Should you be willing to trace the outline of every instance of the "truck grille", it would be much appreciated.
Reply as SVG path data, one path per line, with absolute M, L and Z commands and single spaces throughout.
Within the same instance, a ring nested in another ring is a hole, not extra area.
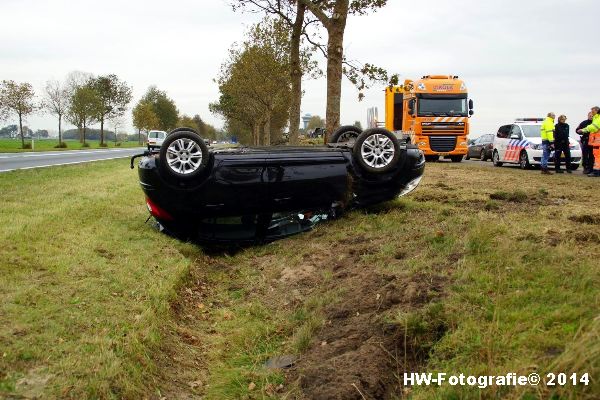
M 439 122 L 435 123 L 422 123 L 422 134 L 464 134 L 465 130 L 465 126 L 464 123 L 448 123 Z
M 449 152 L 454 150 L 456 146 L 456 142 L 457 138 L 456 136 L 430 136 L 429 141 L 431 150 L 438 152 Z

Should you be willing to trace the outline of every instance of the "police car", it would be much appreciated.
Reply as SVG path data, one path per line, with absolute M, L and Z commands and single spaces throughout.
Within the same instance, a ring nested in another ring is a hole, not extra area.
M 504 164 L 517 164 L 523 169 L 527 169 L 540 164 L 542 156 L 541 139 L 541 126 L 544 118 L 518 118 L 511 124 L 501 126 L 494 138 L 493 147 L 492 159 L 494 166 L 500 167 Z M 580 146 L 577 140 L 570 136 L 569 146 L 571 153 L 571 169 L 576 170 L 579 166 L 582 155 Z M 554 160 L 554 152 L 552 152 L 549 160 L 549 164 L 553 164 Z

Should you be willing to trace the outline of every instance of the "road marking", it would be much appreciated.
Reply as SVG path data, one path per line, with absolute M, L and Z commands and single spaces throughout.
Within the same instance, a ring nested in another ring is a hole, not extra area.
M 117 156 L 119 157 L 104 158 L 98 159 L 86 160 L 70 162 L 54 164 L 43 165 L 18 168 L 8 169 L 0 169 L 0 172 L 6 172 L 19 170 L 23 170 L 41 168 L 56 166 L 60 166 L 76 164 L 92 162 L 108 160 L 125 158 L 128 156 Z
M 101 150 L 81 151 L 77 150 L 57 151 L 46 152 L 28 153 L 0 153 L 0 159 L 19 158 L 37 157 L 50 156 L 68 156 L 84 154 L 93 154 L 111 152 L 127 152 L 135 150 L 146 149 L 141 147 L 139 148 L 134 148 L 107 150 Z

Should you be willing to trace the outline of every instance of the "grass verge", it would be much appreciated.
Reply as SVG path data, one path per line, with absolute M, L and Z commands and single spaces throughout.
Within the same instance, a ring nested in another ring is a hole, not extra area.
M 136 141 L 116 142 L 118 143 L 105 141 L 105 146 L 100 146 L 98 141 L 94 141 L 86 140 L 86 146 L 84 146 L 77 140 L 68 139 L 63 141 L 63 145 L 67 147 L 58 147 L 58 139 L 46 139 L 34 140 L 26 139 L 25 142 L 26 148 L 22 149 L 21 139 L 0 139 L 0 153 L 7 153 L 39 151 L 57 151 L 106 148 L 118 148 L 141 147 Z M 33 144 L 33 151 L 32 148 L 32 142 Z
M 0 175 L 0 329 L 0 395 L 53 398 L 136 398 L 148 391 L 146 378 L 155 366 L 150 355 L 160 344 L 161 328 L 169 315 L 169 305 L 189 267 L 189 259 L 184 256 L 198 250 L 153 231 L 144 224 L 147 214 L 135 172 L 129 170 L 126 160 L 116 160 L 82 165 L 9 172 Z

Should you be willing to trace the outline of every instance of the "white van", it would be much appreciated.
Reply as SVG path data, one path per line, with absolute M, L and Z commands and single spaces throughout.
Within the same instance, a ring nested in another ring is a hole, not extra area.
M 163 142 L 167 135 L 168 134 L 164 131 L 152 130 L 148 132 L 148 137 L 147 144 L 148 150 L 153 151 L 151 150 L 156 149 L 160 148 Z
M 527 169 L 535 165 L 540 165 L 542 155 L 541 142 L 541 130 L 542 118 L 524 118 L 516 120 L 511 124 L 501 126 L 494 138 L 492 158 L 493 164 L 498 167 L 505 163 L 510 164 L 517 164 L 523 169 Z M 571 169 L 575 170 L 579 167 L 582 155 L 580 146 L 577 139 L 570 137 L 569 144 L 571 155 Z M 554 152 L 552 152 L 549 160 L 549 164 L 554 164 Z

